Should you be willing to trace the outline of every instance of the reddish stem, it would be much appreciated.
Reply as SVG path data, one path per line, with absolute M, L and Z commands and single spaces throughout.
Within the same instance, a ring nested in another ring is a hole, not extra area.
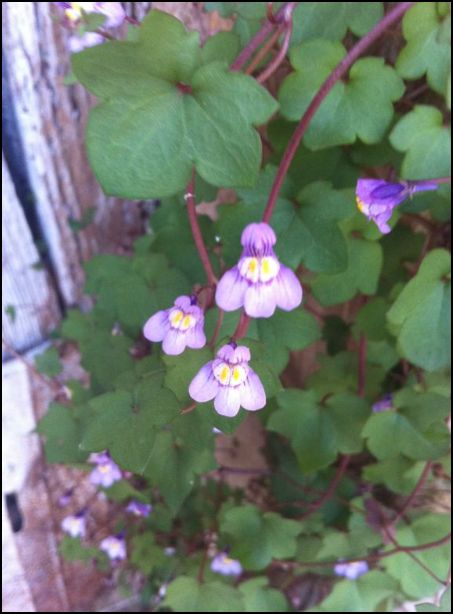
M 289 142 L 278 169 L 263 216 L 263 221 L 269 223 L 282 185 L 298 147 L 313 117 L 326 97 L 334 86 L 348 71 L 359 56 L 379 38 L 388 27 L 400 19 L 408 9 L 413 6 L 415 2 L 404 2 L 399 4 L 384 17 L 379 23 L 354 46 L 337 66 L 322 85 L 307 108 Z
M 428 461 L 425 466 L 415 487 L 402 506 L 395 517 L 392 523 L 395 524 L 403 517 L 406 512 L 412 505 L 414 501 L 420 492 L 430 475 L 432 467 L 432 461 Z
M 193 171 L 191 179 L 187 186 L 186 190 L 185 199 L 187 203 L 187 210 L 193 237 L 201 262 L 206 273 L 209 286 L 214 286 L 216 282 L 216 278 L 204 241 L 198 221 L 197 216 L 195 198 L 195 172 Z
M 240 318 L 239 322 L 235 331 L 233 334 L 232 339 L 235 341 L 245 336 L 249 326 L 251 318 L 244 312 L 242 312 Z
M 217 320 L 214 331 L 211 338 L 208 343 L 209 347 L 214 347 L 218 337 L 223 322 L 224 316 L 224 311 L 220 309 L 218 311 L 218 315 Z
M 277 12 L 272 20 L 268 20 L 257 33 L 249 42 L 230 66 L 230 70 L 237 71 L 241 70 L 257 49 L 266 39 L 268 35 L 272 32 L 273 28 L 279 25 L 284 17 L 284 16 L 289 9 L 292 12 L 297 4 L 296 2 L 288 2 L 283 4 Z
M 278 68 L 284 60 L 286 56 L 288 50 L 291 37 L 292 33 L 292 16 L 290 15 L 286 26 L 286 30 L 283 42 L 277 54 L 273 60 L 255 79 L 260 83 L 264 83 Z
M 318 511 L 322 506 L 334 496 L 336 490 L 338 485 L 343 477 L 346 471 L 350 461 L 350 456 L 348 455 L 343 456 L 339 466 L 338 467 L 335 475 L 326 491 L 323 494 L 318 500 L 311 504 L 311 509 L 297 519 L 302 520 L 307 518 Z

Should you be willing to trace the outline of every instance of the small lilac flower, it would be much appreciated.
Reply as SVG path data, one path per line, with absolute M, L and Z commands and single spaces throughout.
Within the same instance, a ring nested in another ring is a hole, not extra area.
M 152 510 L 152 505 L 133 500 L 128 505 L 126 508 L 126 512 L 128 512 L 138 517 L 143 517 L 145 518 L 149 516 Z
M 90 474 L 89 479 L 92 485 L 101 486 L 105 488 L 109 488 L 116 482 L 122 479 L 122 474 L 120 469 L 107 453 L 100 453 L 93 456 L 91 461 L 96 465 Z
M 77 53 L 81 51 L 86 48 L 96 46 L 103 43 L 104 41 L 103 37 L 99 34 L 95 32 L 85 32 L 82 36 L 78 36 L 74 35 L 70 36 L 68 40 L 69 49 L 71 53 Z
M 241 406 L 246 410 L 255 411 L 263 408 L 267 402 L 263 386 L 257 374 L 249 367 L 250 351 L 247 347 L 231 343 L 220 348 L 215 359 L 205 364 L 194 378 L 189 387 L 189 394 L 194 401 L 201 402 L 206 402 L 214 399 L 214 406 L 217 413 L 229 417 L 233 417 L 238 413 Z
M 237 265 L 225 273 L 220 280 L 216 292 L 216 301 L 218 306 L 225 311 L 233 311 L 242 307 L 249 316 L 257 318 L 262 317 L 266 318 L 272 316 L 277 307 L 289 311 L 299 306 L 302 300 L 302 286 L 293 271 L 280 263 L 273 249 L 276 242 L 276 236 L 272 228 L 267 223 L 250 223 L 244 230 L 241 237 L 241 243 L 244 249 Z
M 58 505 L 61 507 L 66 507 L 70 502 L 72 498 L 73 494 L 73 488 L 66 490 L 63 494 L 58 500 Z
M 374 413 L 378 413 L 389 410 L 393 408 L 393 395 L 391 394 L 386 394 L 384 397 L 372 405 L 372 410 Z
M 118 561 L 125 560 L 127 557 L 126 543 L 123 535 L 117 535 L 115 536 L 109 536 L 103 539 L 100 544 L 100 549 L 107 554 L 111 561 Z
M 367 561 L 356 561 L 352 562 L 340 562 L 336 564 L 334 568 L 334 572 L 336 575 L 344 577 L 350 580 L 355 580 L 369 571 L 369 567 Z
M 196 297 L 181 296 L 176 299 L 173 307 L 156 313 L 146 322 L 143 332 L 145 337 L 149 340 L 155 342 L 163 341 L 163 349 L 166 354 L 173 355 L 179 355 L 188 347 L 194 349 L 201 349 L 206 343 L 206 337 L 203 329 L 204 323 L 204 315 L 202 310 L 197 304 Z
M 62 530 L 69 535 L 74 538 L 81 537 L 79 538 L 84 538 L 86 534 L 86 520 L 85 513 L 83 512 L 76 515 L 71 515 L 64 518 L 61 524 Z
M 401 181 L 397 183 L 391 183 L 378 179 L 359 179 L 357 183 L 356 192 L 356 200 L 358 209 L 371 220 L 375 222 L 381 233 L 387 234 L 392 230 L 388 223 L 393 214 L 393 209 L 399 205 L 405 200 L 416 192 L 436 190 L 439 187 L 437 183 L 426 181 L 408 182 L 410 181 Z
M 226 576 L 238 576 L 242 574 L 242 568 L 241 563 L 237 560 L 229 558 L 227 554 L 224 552 L 218 554 L 212 559 L 211 564 L 211 570 L 216 573 Z
M 164 554 L 169 557 L 171 557 L 175 555 L 176 553 L 176 548 L 174 547 L 166 547 L 164 550 Z

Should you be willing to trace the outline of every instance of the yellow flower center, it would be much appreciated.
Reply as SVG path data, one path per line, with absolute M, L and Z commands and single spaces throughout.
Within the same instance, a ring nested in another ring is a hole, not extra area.
M 364 202 L 358 197 L 356 197 L 357 208 L 358 208 L 360 212 L 365 213 L 366 206 Z
M 267 256 L 259 258 L 253 257 L 244 258 L 240 266 L 240 272 L 243 277 L 254 283 L 261 282 L 265 283 L 275 278 L 278 274 L 280 266 L 278 260 L 272 256 Z
M 214 375 L 219 382 L 223 385 L 230 386 L 237 386 L 243 383 L 247 376 L 247 372 L 245 368 L 241 365 L 231 366 L 226 363 L 220 363 L 214 371 Z
M 196 323 L 194 316 L 190 314 L 185 314 L 182 310 L 176 309 L 170 313 L 169 318 L 172 327 L 178 330 L 185 331 L 193 327 Z

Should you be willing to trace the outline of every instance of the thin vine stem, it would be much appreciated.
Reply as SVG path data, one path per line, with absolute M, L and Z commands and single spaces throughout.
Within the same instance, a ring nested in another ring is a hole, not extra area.
M 276 175 L 262 219 L 267 224 L 271 219 L 276 202 L 285 178 L 295 154 L 306 131 L 313 117 L 326 97 L 335 85 L 349 70 L 358 57 L 367 49 L 384 33 L 387 28 L 399 20 L 415 3 L 411 2 L 404 2 L 399 4 L 393 9 L 367 34 L 350 50 L 346 56 L 336 67 L 322 85 L 307 108 L 289 142 Z

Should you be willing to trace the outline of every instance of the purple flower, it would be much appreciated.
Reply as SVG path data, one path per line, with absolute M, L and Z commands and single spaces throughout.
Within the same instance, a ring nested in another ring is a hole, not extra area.
M 226 553 L 218 553 L 212 560 L 211 565 L 211 569 L 213 572 L 221 574 L 225 576 L 237 576 L 241 575 L 242 571 L 241 563 L 237 560 L 229 558 Z
M 128 505 L 126 508 L 126 512 L 133 514 L 138 517 L 145 517 L 145 518 L 149 516 L 152 510 L 152 505 L 133 500 Z
M 352 562 L 340 562 L 336 564 L 334 568 L 334 572 L 336 575 L 344 577 L 350 580 L 355 580 L 369 571 L 369 567 L 367 561 L 356 561 Z
M 85 513 L 82 512 L 76 515 L 71 515 L 64 518 L 61 524 L 62 530 L 69 535 L 74 538 L 81 537 L 79 538 L 84 538 L 86 534 L 86 520 Z
M 125 540 L 123 535 L 117 535 L 115 536 L 109 536 L 103 539 L 100 544 L 100 549 L 107 554 L 111 561 L 119 561 L 127 559 L 127 553 Z
M 243 307 L 248 316 L 255 317 L 271 317 L 277 307 L 289 311 L 299 306 L 302 300 L 302 287 L 295 274 L 288 268 L 280 263 L 273 250 L 273 246 L 276 242 L 276 236 L 272 228 L 267 223 L 252 223 L 245 227 L 241 237 L 241 243 L 244 249 L 238 264 L 223 275 L 218 284 L 216 294 L 216 301 L 219 307 L 225 311 L 233 311 Z
M 173 355 L 179 355 L 188 347 L 194 349 L 202 348 L 206 343 L 206 337 L 203 329 L 204 321 L 204 315 L 202 309 L 198 306 L 195 297 L 181 296 L 175 300 L 174 306 L 166 310 L 160 311 L 155 314 L 146 322 L 143 332 L 145 337 L 149 340 L 155 342 L 163 341 L 163 349 L 166 354 Z
M 63 494 L 58 500 L 58 505 L 61 507 L 66 507 L 70 502 L 72 498 L 73 494 L 73 488 L 66 490 Z
M 89 479 L 91 484 L 107 488 L 111 487 L 114 483 L 122 479 L 122 474 L 120 469 L 107 453 L 100 453 L 92 456 L 91 462 L 93 462 L 96 466 L 90 474 Z
M 234 343 L 221 347 L 217 353 L 217 357 L 203 366 L 190 384 L 189 391 L 191 398 L 198 402 L 206 402 L 214 399 L 214 406 L 217 413 L 229 417 L 233 417 L 238 413 L 241 406 L 246 410 L 255 411 L 263 408 L 267 402 L 263 386 L 257 374 L 249 367 L 250 351 L 246 346 L 238 346 Z
M 71 53 L 77 53 L 81 51 L 86 48 L 92 47 L 103 43 L 105 41 L 101 35 L 94 32 L 85 32 L 82 36 L 78 36 L 74 35 L 70 36 L 68 40 L 69 49 Z
M 375 222 L 381 233 L 387 234 L 392 230 L 388 223 L 393 213 L 393 209 L 399 205 L 410 196 L 419 191 L 425 191 L 436 190 L 438 186 L 437 183 L 426 181 L 413 182 L 403 181 L 396 183 L 389 183 L 383 180 L 375 179 L 359 179 L 357 183 L 356 192 L 356 201 L 359 210 L 371 220 Z
M 391 394 L 386 394 L 384 397 L 372 405 L 372 411 L 376 413 L 378 413 L 389 410 L 393 408 L 393 395 Z

